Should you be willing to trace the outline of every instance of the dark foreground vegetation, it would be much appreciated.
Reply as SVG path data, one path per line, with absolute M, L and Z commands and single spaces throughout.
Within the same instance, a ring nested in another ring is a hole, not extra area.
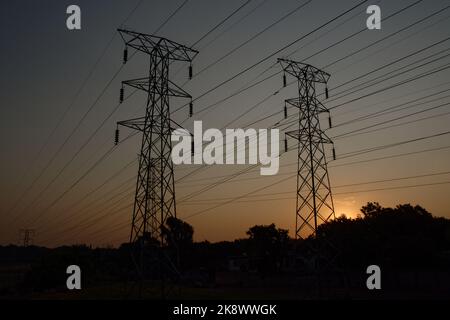
M 165 235 L 168 243 L 167 252 L 178 252 L 181 277 L 179 283 L 180 298 L 246 299 L 257 298 L 299 299 L 322 298 L 385 298 L 389 299 L 418 298 L 449 299 L 450 295 L 450 220 L 434 217 L 420 206 L 400 205 L 395 208 L 384 208 L 376 203 L 369 203 L 361 209 L 361 217 L 354 219 L 341 217 L 321 226 L 317 237 L 296 241 L 289 238 L 287 230 L 277 228 L 274 224 L 266 226 L 255 226 L 249 229 L 245 238 L 229 242 L 193 242 L 193 228 L 186 223 L 176 219 L 169 220 L 165 229 Z M 119 299 L 123 297 L 123 283 L 134 271 L 129 252 L 135 249 L 132 245 L 125 244 L 118 248 L 91 248 L 87 246 L 67 246 L 51 249 L 34 246 L 25 247 L 11 246 L 0 247 L 0 298 L 55 298 L 112 298 Z M 70 265 L 79 265 L 82 271 L 82 290 L 69 292 L 66 287 L 66 268 Z M 368 265 L 379 265 L 382 273 L 382 290 L 368 290 L 366 286 Z M 144 239 L 148 243 L 151 252 L 151 239 Z

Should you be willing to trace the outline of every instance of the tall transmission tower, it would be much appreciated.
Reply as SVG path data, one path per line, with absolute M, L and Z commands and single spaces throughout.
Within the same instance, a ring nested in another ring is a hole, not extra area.
M 182 89 L 169 80 L 169 66 L 174 61 L 183 61 L 189 63 L 189 77 L 192 77 L 192 61 L 199 52 L 168 39 L 151 35 L 119 29 L 120 35 L 125 43 L 124 64 L 127 60 L 128 54 L 128 47 L 146 54 L 149 58 L 148 77 L 123 81 L 120 93 L 120 102 L 124 100 L 124 86 L 129 86 L 147 92 L 146 112 L 144 117 L 118 122 L 117 126 L 121 125 L 142 132 L 142 141 L 139 156 L 139 165 L 137 179 L 130 237 L 130 242 L 133 248 L 132 256 L 139 279 L 139 296 L 141 296 L 144 282 L 149 276 L 161 282 L 161 294 L 164 298 L 169 290 L 166 281 L 175 279 L 178 275 L 176 263 L 177 259 L 170 256 L 165 249 L 167 245 L 163 230 L 168 217 L 176 217 L 175 184 L 171 153 L 172 149 L 171 140 L 172 129 L 180 126 L 170 118 L 169 97 L 190 98 L 190 116 L 192 112 L 192 97 Z M 157 247 L 157 252 L 148 257 L 150 249 Z M 119 141 L 119 132 L 117 127 L 116 132 L 116 145 Z
M 20 232 L 19 233 L 22 245 L 25 247 L 27 247 L 33 244 L 33 239 L 35 235 L 35 230 L 33 229 L 22 229 L 18 231 Z
M 297 79 L 298 89 L 298 97 L 286 100 L 284 113 L 287 118 L 287 107 L 291 106 L 299 109 L 299 128 L 294 131 L 286 132 L 286 135 L 298 140 L 297 200 L 296 207 L 296 239 L 304 239 L 311 235 L 316 238 L 319 225 L 326 222 L 335 215 L 332 194 L 328 172 L 324 144 L 333 144 L 332 140 L 321 129 L 319 115 L 323 113 L 329 113 L 328 109 L 317 99 L 316 84 L 325 84 L 325 93 L 328 98 L 328 90 L 326 86 L 331 75 L 310 65 L 290 60 L 278 59 L 284 73 L 283 78 L 284 86 L 286 86 L 286 73 Z M 333 156 L 335 159 L 335 151 L 333 145 Z M 287 149 L 287 140 L 285 140 L 285 149 Z M 331 128 L 331 117 L 328 122 Z

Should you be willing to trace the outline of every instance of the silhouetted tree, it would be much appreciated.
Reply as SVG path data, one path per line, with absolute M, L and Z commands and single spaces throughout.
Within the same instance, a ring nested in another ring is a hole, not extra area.
M 347 265 L 361 268 L 366 265 L 376 262 L 387 267 L 398 268 L 428 268 L 433 265 L 437 265 L 443 252 L 450 249 L 450 244 L 446 236 L 450 230 L 450 221 L 442 218 L 433 218 L 429 212 L 421 207 L 408 204 L 399 205 L 394 208 L 386 208 L 376 203 L 369 203 L 361 208 L 363 216 L 356 219 L 341 217 L 320 226 L 321 231 L 339 249 L 340 255 Z
M 296 241 L 289 239 L 287 230 L 277 228 L 274 224 L 253 226 L 247 232 L 248 238 L 233 241 L 193 243 L 193 227 L 179 219 L 169 218 L 162 231 L 167 246 L 162 249 L 174 258 L 180 257 L 180 271 L 193 275 L 198 274 L 212 283 L 215 275 L 227 270 L 230 256 L 237 257 L 248 256 L 252 267 L 256 267 L 263 277 L 280 271 L 280 267 L 291 244 L 295 243 L 295 253 L 302 257 L 307 256 L 310 248 L 323 248 L 319 244 L 330 243 L 337 249 L 339 266 L 358 278 L 363 275 L 368 265 L 377 264 L 391 278 L 385 277 L 384 286 L 388 288 L 396 283 L 395 274 L 402 275 L 427 273 L 436 276 L 436 283 L 444 288 L 448 287 L 448 277 L 444 276 L 450 268 L 450 220 L 445 218 L 435 218 L 423 207 L 404 204 L 391 208 L 382 206 L 377 202 L 365 204 L 361 209 L 362 215 L 354 219 L 343 216 L 320 225 L 318 232 L 321 236 Z M 17 263 L 27 268 L 22 270 L 24 279 L 20 289 L 27 293 L 34 291 L 59 289 L 63 292 L 67 291 L 65 286 L 67 265 L 78 264 L 83 270 L 83 287 L 87 288 L 128 279 L 129 274 L 135 269 L 130 260 L 130 250 L 138 250 L 140 245 L 144 243 L 149 257 L 158 252 L 159 239 L 152 238 L 147 233 L 134 243 L 124 244 L 118 249 L 81 246 L 67 246 L 51 249 L 32 247 L 25 248 L 16 246 L 0 247 L 0 265 Z M 0 295 L 18 291 L 0 283 Z M 431 286 L 431 278 L 425 278 L 424 284 Z M 297 271 L 303 270 L 301 265 Z
M 289 240 L 288 230 L 276 228 L 275 224 L 269 225 L 256 225 L 247 231 L 247 235 L 249 235 L 249 245 L 251 257 L 256 260 L 256 264 L 260 272 L 264 275 L 273 272 L 278 271 L 282 262 L 283 257 L 286 253 Z
M 193 227 L 189 224 L 181 220 L 174 217 L 169 217 L 166 222 L 166 225 L 164 226 L 162 231 L 166 241 L 169 245 L 173 244 L 180 248 L 184 247 L 188 247 L 192 245 L 193 241 L 193 235 L 194 231 Z
M 360 211 L 363 213 L 364 217 L 368 217 L 369 218 L 374 217 L 378 214 L 380 214 L 384 210 L 378 202 L 370 202 L 366 204 L 368 205 L 362 206 L 362 207 Z
M 181 220 L 174 217 L 170 217 L 166 220 L 166 224 L 162 228 L 162 233 L 168 248 L 172 255 L 174 259 L 178 260 L 179 267 L 183 269 L 191 265 L 190 258 L 191 260 L 190 254 L 191 255 L 193 247 L 193 235 L 194 231 L 193 227 L 189 224 Z

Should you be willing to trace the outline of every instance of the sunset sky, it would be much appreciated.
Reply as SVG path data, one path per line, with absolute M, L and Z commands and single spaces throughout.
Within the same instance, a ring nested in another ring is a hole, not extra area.
M 124 243 L 129 237 L 140 136 L 136 135 L 120 144 L 107 157 L 102 158 L 113 146 L 117 121 L 143 116 L 146 99 L 144 92 L 135 93 L 117 108 L 121 81 L 147 76 L 148 56 L 138 53 L 122 67 L 123 42 L 116 30 L 121 27 L 165 37 L 189 47 L 247 1 L 190 0 L 165 22 L 185 0 L 86 1 L 17 0 L 1 2 L 2 57 L 1 88 L 0 244 L 18 243 L 20 229 L 36 229 L 34 244 L 48 246 L 81 243 L 103 246 Z M 379 4 L 383 19 L 418 0 L 370 1 L 204 96 L 205 92 L 361 2 L 354 0 L 333 1 L 329 0 L 251 0 L 222 25 L 194 46 L 200 52 L 193 62 L 194 78 L 188 82 L 188 65 L 177 62 L 171 65 L 171 79 L 194 97 L 195 113 L 280 70 L 276 58 L 287 58 L 311 64 L 331 74 L 329 84 L 330 98 L 322 103 L 331 109 L 334 128 L 326 131 L 335 144 L 337 160 L 328 162 L 336 215 L 357 216 L 362 205 L 372 200 L 388 207 L 403 203 L 419 204 L 436 216 L 450 217 L 450 133 L 450 57 L 450 11 L 447 0 L 423 0 L 383 22 L 381 30 L 366 30 L 338 44 L 333 45 L 366 27 L 366 8 L 371 4 Z M 195 240 L 219 241 L 245 237 L 245 231 L 253 225 L 274 223 L 294 235 L 295 220 L 296 158 L 295 142 L 291 139 L 289 152 L 281 156 L 279 173 L 274 176 L 261 176 L 258 168 L 213 187 L 213 185 L 248 167 L 244 165 L 226 166 L 208 166 L 176 183 L 177 215 L 195 227 Z M 284 99 L 295 97 L 296 86 L 283 87 L 281 73 L 187 120 L 188 107 L 172 114 L 173 118 L 191 131 L 194 120 L 203 120 L 203 128 L 268 128 L 282 119 Z M 71 4 L 79 4 L 82 14 L 82 30 L 70 32 L 66 27 L 66 8 Z M 175 178 L 179 179 L 199 168 L 194 165 L 180 165 L 175 168 Z M 182 99 L 171 99 L 171 110 L 175 110 L 187 102 Z M 280 130 L 292 124 L 295 110 L 289 110 L 290 118 L 281 124 Z M 410 142 L 367 152 L 371 148 L 414 140 Z M 270 26 L 302 4 L 306 5 L 274 25 Z M 121 129 L 122 140 L 133 131 Z M 321 128 L 328 129 L 328 121 L 324 116 Z M 281 113 L 253 124 L 277 111 Z M 247 195 L 251 192 L 273 184 L 266 189 Z M 204 189 L 194 197 L 190 198 L 191 193 Z M 52 134 L 64 114 L 63 120 Z M 402 82 L 423 75 L 418 79 Z

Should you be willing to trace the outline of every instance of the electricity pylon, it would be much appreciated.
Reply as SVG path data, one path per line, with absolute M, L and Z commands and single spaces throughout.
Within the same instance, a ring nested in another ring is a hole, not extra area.
M 141 146 L 130 237 L 130 242 L 133 248 L 132 256 L 139 279 L 139 296 L 141 296 L 144 283 L 149 278 L 161 282 L 161 294 L 164 298 L 170 289 L 170 282 L 178 277 L 178 272 L 176 264 L 177 259 L 170 256 L 166 249 L 167 245 L 163 230 L 168 217 L 176 217 L 175 186 L 173 167 L 171 156 L 172 147 L 171 142 L 171 136 L 174 125 L 179 126 L 170 118 L 169 97 L 176 97 L 192 99 L 190 95 L 169 80 L 169 66 L 174 61 L 182 61 L 191 63 L 198 52 L 168 39 L 151 35 L 119 29 L 120 34 L 125 43 L 124 64 L 127 60 L 128 54 L 128 47 L 149 55 L 149 77 L 123 81 L 119 100 L 124 101 L 124 86 L 129 86 L 147 92 L 146 112 L 144 117 L 119 122 L 116 124 L 142 132 L 142 141 Z M 192 77 L 192 68 L 190 64 L 188 76 Z M 119 139 L 118 128 L 116 134 L 116 144 Z
M 286 84 L 286 73 L 296 78 L 298 90 L 298 97 L 285 100 L 284 114 L 286 119 L 288 105 L 299 109 L 298 130 L 286 132 L 286 136 L 292 137 L 298 141 L 298 153 L 296 205 L 296 223 L 295 238 L 301 240 L 307 245 L 303 247 L 302 255 L 312 269 L 317 278 L 316 287 L 317 295 L 321 297 L 323 287 L 322 280 L 326 275 L 325 270 L 331 267 L 336 267 L 337 250 L 332 241 L 321 232 L 319 226 L 335 217 L 334 207 L 329 177 L 327 169 L 327 162 L 324 144 L 334 144 L 320 127 L 320 114 L 325 113 L 329 114 L 329 110 L 317 99 L 316 84 L 325 84 L 325 95 L 328 99 L 328 92 L 327 85 L 330 75 L 323 71 L 310 65 L 290 60 L 278 59 L 284 73 L 283 78 L 284 87 Z M 285 139 L 285 148 L 287 152 L 287 139 Z M 333 158 L 335 159 L 335 150 L 333 145 Z M 329 116 L 329 125 L 331 128 L 331 117 Z
M 33 244 L 33 238 L 35 234 L 35 230 L 33 229 L 20 229 L 19 232 L 21 240 L 21 242 L 25 248 Z
M 298 140 L 297 196 L 296 213 L 296 238 L 304 239 L 311 235 L 316 236 L 319 225 L 326 222 L 335 215 L 332 195 L 329 177 L 327 169 L 327 162 L 324 148 L 324 144 L 333 144 L 332 140 L 321 129 L 319 115 L 323 113 L 329 113 L 328 109 L 317 99 L 316 88 L 317 83 L 326 85 L 331 75 L 310 65 L 290 60 L 277 59 L 284 71 L 284 83 L 286 83 L 286 73 L 295 77 L 298 84 L 298 97 L 285 101 L 285 116 L 287 116 L 287 105 L 299 108 L 299 128 L 294 131 L 286 132 L 286 135 Z M 326 97 L 329 91 L 325 87 Z M 333 158 L 335 153 L 333 146 Z

